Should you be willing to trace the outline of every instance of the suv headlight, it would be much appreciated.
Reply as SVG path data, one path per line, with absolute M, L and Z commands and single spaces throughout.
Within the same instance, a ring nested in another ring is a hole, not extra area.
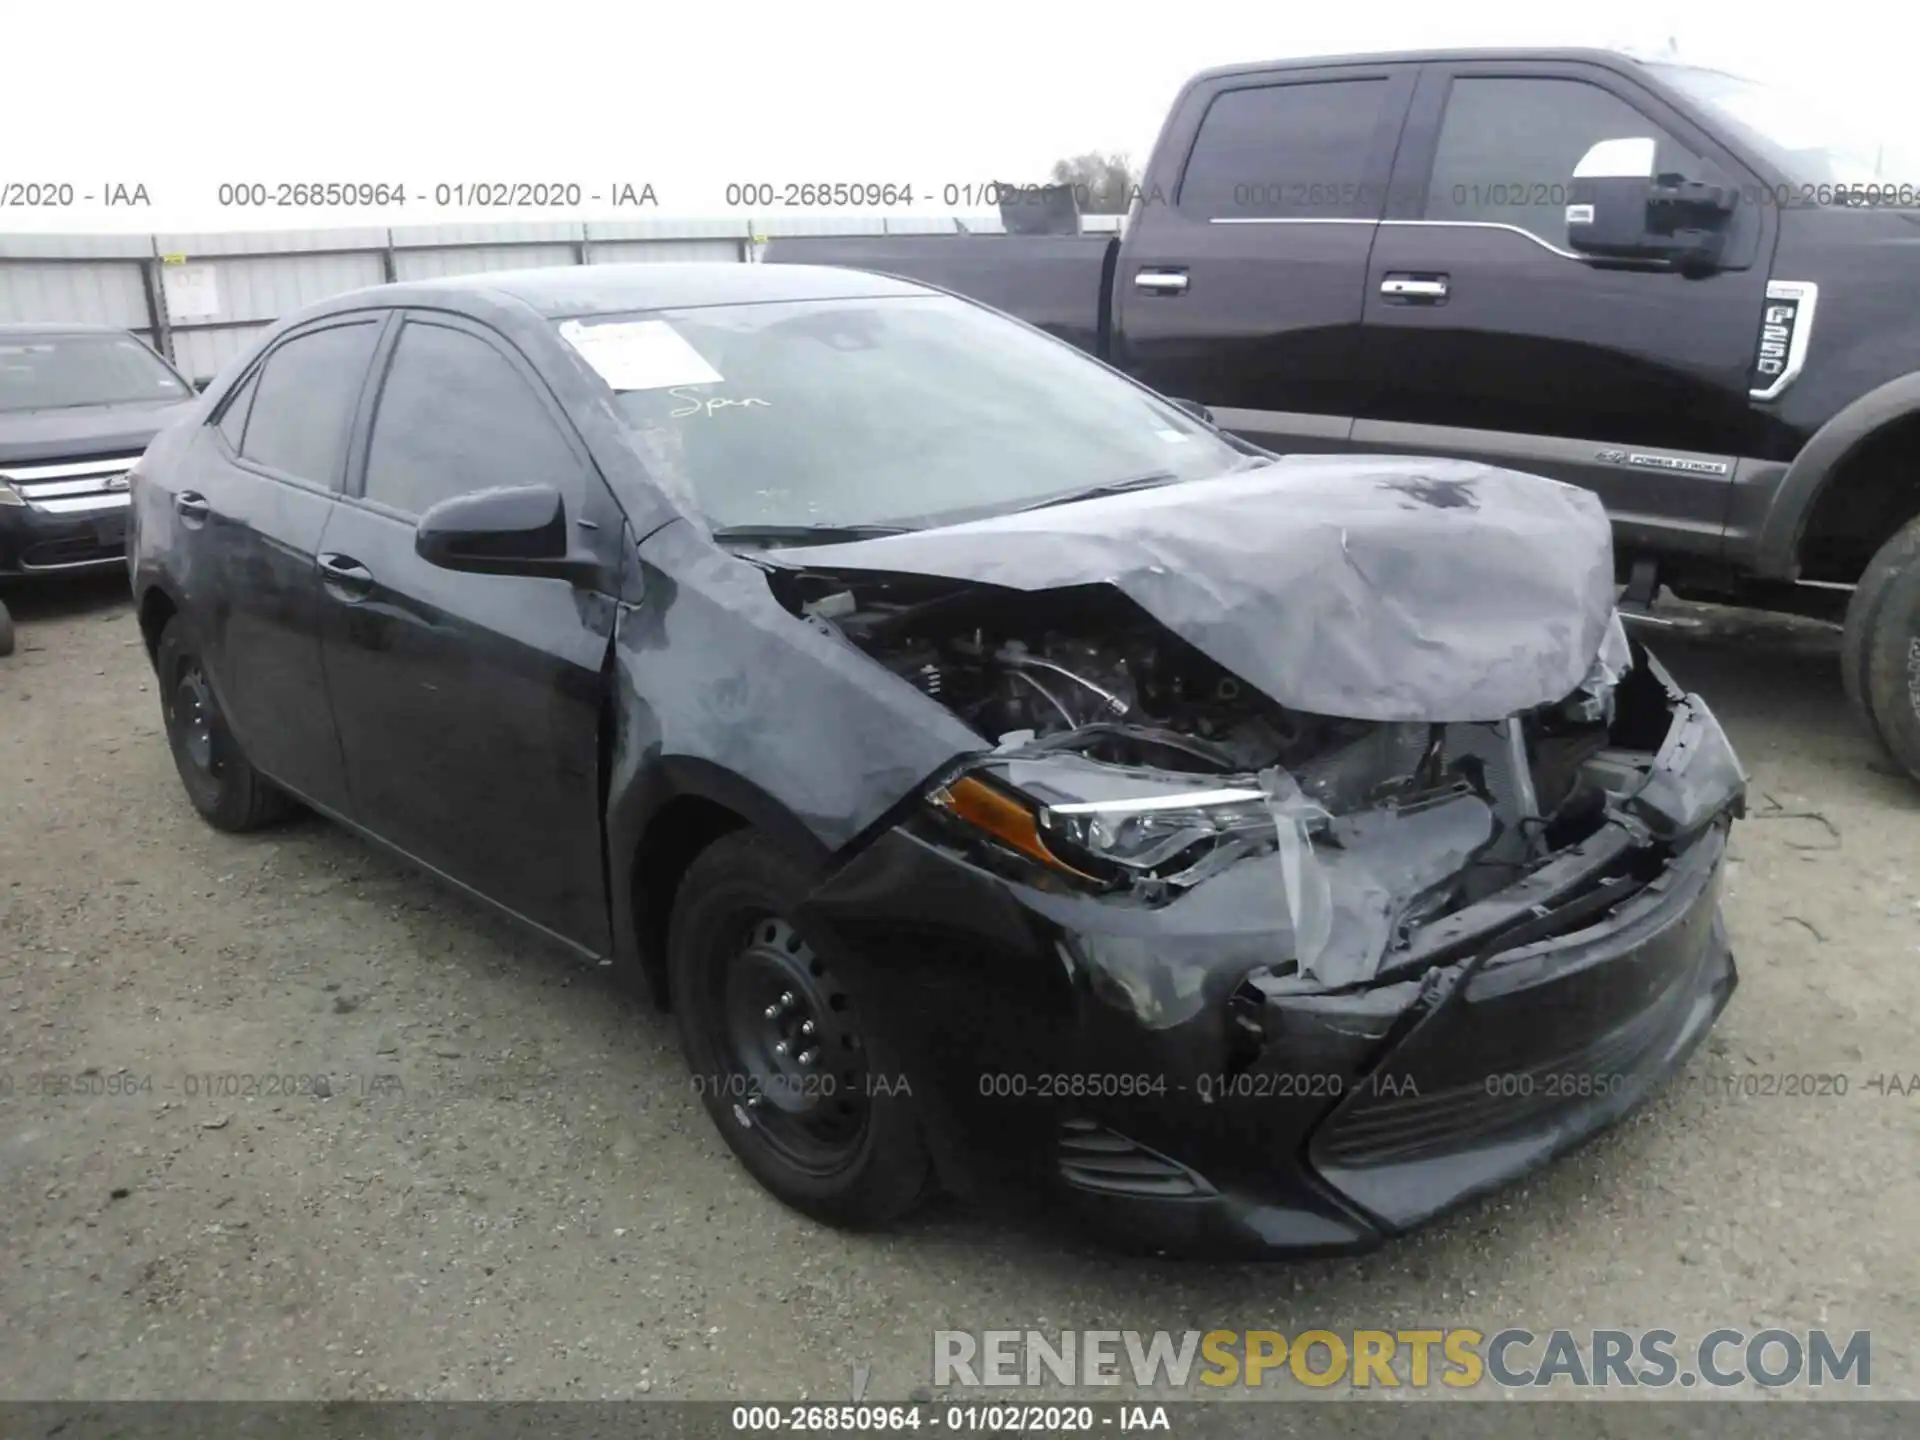
M 1084 883 L 1104 885 L 1130 878 L 1167 878 L 1228 847 L 1236 854 L 1273 843 L 1277 828 L 1269 794 L 1249 777 L 1184 776 L 1101 765 L 1064 756 L 1029 761 L 993 760 L 936 789 L 928 798 L 936 809 L 1047 868 Z

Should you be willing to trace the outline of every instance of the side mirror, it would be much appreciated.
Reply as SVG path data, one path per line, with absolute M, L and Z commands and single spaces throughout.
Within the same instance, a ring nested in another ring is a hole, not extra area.
M 595 562 L 572 553 L 563 497 L 553 486 L 535 485 L 482 490 L 451 497 L 431 507 L 416 523 L 415 552 L 439 568 L 472 573 L 582 579 L 596 572 Z
M 1652 263 L 1698 275 L 1719 267 L 1738 193 L 1729 187 L 1655 172 L 1657 143 L 1651 136 L 1605 140 L 1591 147 L 1575 167 L 1566 214 L 1569 246 L 1597 262 Z
M 1217 426 L 1212 412 L 1207 407 L 1194 400 L 1171 397 L 1167 397 L 1172 404 L 1208 426 Z

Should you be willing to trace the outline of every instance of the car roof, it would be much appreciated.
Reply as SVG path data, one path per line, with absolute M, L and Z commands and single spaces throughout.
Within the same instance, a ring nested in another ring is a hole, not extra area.
M 1212 68 L 1195 75 L 1189 85 L 1248 74 L 1348 65 L 1417 64 L 1473 61 L 1512 62 L 1578 62 L 1597 63 L 1615 68 L 1636 67 L 1648 63 L 1645 58 L 1627 51 L 1588 47 L 1503 47 L 1499 48 L 1451 48 L 1395 51 L 1387 50 L 1232 64 Z
M 461 302 L 495 302 L 507 298 L 547 318 L 750 303 L 827 299 L 931 295 L 940 293 L 906 281 L 838 267 L 799 265 L 768 265 L 715 261 L 699 262 L 601 264 L 487 272 L 372 287 L 334 298 L 324 308 L 362 308 L 370 304 L 399 305 L 414 303 L 462 308 Z
M 76 322 L 0 322 L 0 339 L 18 339 L 56 337 L 103 336 L 129 337 L 133 333 L 120 327 Z

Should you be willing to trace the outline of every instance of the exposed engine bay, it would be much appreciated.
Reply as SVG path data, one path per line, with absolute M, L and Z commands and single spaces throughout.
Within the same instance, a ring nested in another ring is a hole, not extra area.
M 1303 713 L 1254 688 L 1109 586 L 1089 585 L 1032 593 L 916 577 L 783 571 L 772 584 L 790 611 L 857 648 L 980 734 L 983 752 L 959 765 L 925 797 L 935 831 L 984 865 L 1035 886 L 1157 909 L 1206 883 L 1217 898 L 1243 889 L 1254 913 L 1270 909 L 1294 932 L 1288 972 L 1314 983 L 1360 983 L 1392 972 L 1529 877 L 1598 846 L 1611 858 L 1590 865 L 1593 894 L 1622 898 L 1659 874 L 1672 837 L 1721 810 L 1743 782 L 1718 725 L 1630 641 L 1616 616 L 1583 684 L 1557 702 L 1491 721 L 1382 721 Z M 1694 770 L 1707 781 L 1671 789 L 1661 761 L 1688 724 L 1714 756 Z
M 1501 724 L 1383 723 L 1293 712 L 1258 692 L 1118 595 L 1091 587 L 1030 598 L 971 586 L 927 599 L 896 598 L 880 583 L 860 594 L 836 587 L 801 604 L 816 623 L 826 621 L 896 675 L 955 713 L 1004 752 L 1077 755 L 1106 765 L 1218 776 L 1251 776 L 1278 768 L 1292 777 L 1304 797 L 1333 817 L 1374 805 L 1402 805 L 1468 788 L 1496 805 L 1511 821 L 1543 824 L 1566 806 L 1585 761 L 1609 747 L 1610 691 L 1585 689 L 1561 705 Z

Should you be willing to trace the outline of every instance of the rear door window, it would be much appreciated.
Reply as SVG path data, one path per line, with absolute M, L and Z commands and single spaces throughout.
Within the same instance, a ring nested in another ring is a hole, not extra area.
M 380 329 L 378 321 L 367 320 L 305 332 L 282 343 L 268 356 L 255 385 L 241 449 L 245 460 L 324 488 L 340 489 L 353 417 Z
M 1396 124 L 1404 103 L 1400 89 L 1383 76 L 1264 85 L 1222 92 L 1207 107 L 1177 197 L 1180 211 L 1199 219 L 1375 219 L 1382 213 L 1385 187 L 1379 181 L 1384 126 Z

